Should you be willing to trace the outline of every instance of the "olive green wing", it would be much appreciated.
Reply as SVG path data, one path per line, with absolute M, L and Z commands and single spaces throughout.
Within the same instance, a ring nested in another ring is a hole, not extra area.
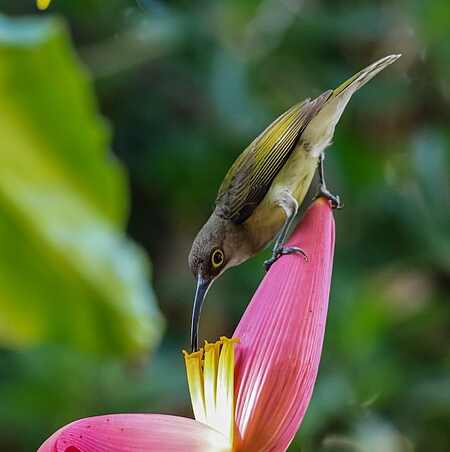
M 333 91 L 329 90 L 313 101 L 307 100 L 295 105 L 266 128 L 246 149 L 238 158 L 228 172 L 219 189 L 215 205 L 215 213 L 223 218 L 228 219 L 236 223 L 242 223 L 250 216 L 265 196 L 272 182 L 295 148 L 305 128 L 331 95 Z

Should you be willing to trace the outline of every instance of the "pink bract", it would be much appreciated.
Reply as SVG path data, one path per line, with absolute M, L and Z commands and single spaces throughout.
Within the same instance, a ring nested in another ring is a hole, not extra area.
M 157 452 L 172 452 L 176 451 L 191 452 L 229 452 L 230 448 L 226 439 L 219 433 L 206 425 L 191 419 L 174 416 L 150 414 L 117 414 L 88 418 L 73 422 L 55 433 L 42 445 L 38 452 Z
M 43 444 L 38 452 L 226 452 L 283 452 L 288 448 L 303 419 L 312 394 L 320 360 L 326 320 L 331 277 L 334 245 L 334 220 L 329 202 L 321 198 L 314 202 L 297 227 L 287 245 L 300 247 L 308 254 L 308 261 L 298 254 L 284 256 L 274 263 L 255 294 L 234 334 L 241 342 L 235 349 L 235 435 L 233 447 L 225 437 L 210 427 L 194 420 L 173 416 L 150 414 L 120 414 L 94 417 L 76 421 L 60 429 Z
M 324 335 L 331 279 L 334 245 L 334 220 L 329 203 L 322 197 L 311 206 L 288 242 L 286 246 L 297 246 L 308 254 L 308 262 L 299 253 L 284 256 L 274 263 L 259 287 L 233 335 L 242 341 L 236 348 L 235 367 L 236 382 L 235 443 L 236 449 L 248 452 L 285 451 L 296 433 L 304 416 L 311 397 L 319 366 Z

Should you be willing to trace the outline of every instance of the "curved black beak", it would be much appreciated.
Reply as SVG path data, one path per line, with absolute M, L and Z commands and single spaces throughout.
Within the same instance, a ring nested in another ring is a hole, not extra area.
M 191 330 L 191 351 L 194 352 L 198 350 L 198 331 L 199 323 L 201 312 L 203 302 L 207 292 L 213 280 L 205 279 L 199 277 L 197 282 L 197 286 L 193 308 Z

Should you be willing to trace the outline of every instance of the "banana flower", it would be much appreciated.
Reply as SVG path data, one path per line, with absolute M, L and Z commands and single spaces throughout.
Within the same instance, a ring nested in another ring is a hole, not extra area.
M 151 414 L 119 414 L 93 417 L 76 421 L 62 428 L 51 436 L 37 452 L 166 452 L 279 452 L 286 451 L 302 421 L 311 397 L 319 365 L 325 328 L 332 268 L 334 245 L 334 222 L 329 202 L 320 198 L 314 202 L 297 227 L 287 245 L 300 247 L 308 254 L 308 262 L 298 255 L 285 255 L 271 267 L 251 301 L 234 334 L 235 339 L 222 338 L 215 343 L 206 344 L 200 351 L 185 356 L 189 388 L 196 420 L 175 416 Z

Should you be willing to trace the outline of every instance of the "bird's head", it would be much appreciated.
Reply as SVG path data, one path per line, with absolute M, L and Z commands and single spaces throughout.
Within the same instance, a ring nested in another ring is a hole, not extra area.
M 194 276 L 197 280 L 197 288 L 194 303 L 192 320 L 191 341 L 193 350 L 197 350 L 197 340 L 198 324 L 203 301 L 209 288 L 214 280 L 230 267 L 238 264 L 249 257 L 245 252 L 235 225 L 230 221 L 213 214 L 198 233 L 193 243 L 189 256 L 189 264 Z

